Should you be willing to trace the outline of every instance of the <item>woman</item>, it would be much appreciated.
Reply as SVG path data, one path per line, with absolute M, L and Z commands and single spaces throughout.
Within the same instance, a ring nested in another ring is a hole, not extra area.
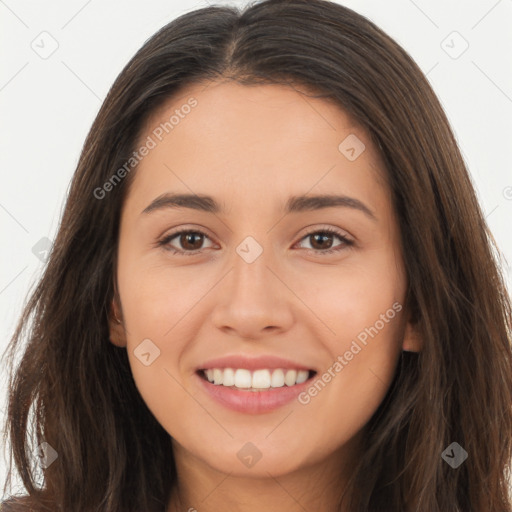
M 512 455 L 512 385 L 511 308 L 493 245 L 466 168 L 442 108 L 421 71 L 403 49 L 367 19 L 342 6 L 322 0 L 266 0 L 241 11 L 216 6 L 188 13 L 164 27 L 143 46 L 113 84 L 86 140 L 45 274 L 27 305 L 11 343 L 10 360 L 27 329 L 28 341 L 10 384 L 7 424 L 14 460 L 29 495 L 4 504 L 5 510 L 204 511 L 222 510 L 423 511 L 512 511 L 507 484 Z M 37 433 L 29 453 L 24 452 L 31 424 Z M 31 471 L 36 462 L 45 479 L 41 487 Z

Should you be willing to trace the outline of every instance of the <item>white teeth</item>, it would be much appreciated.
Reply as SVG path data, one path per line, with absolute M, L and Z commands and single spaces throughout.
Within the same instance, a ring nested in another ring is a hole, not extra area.
M 292 386 L 294 385 L 296 381 L 297 373 L 295 370 L 288 370 L 285 375 L 285 384 L 288 386 Z
M 226 368 L 224 371 L 223 381 L 223 385 L 226 386 L 233 386 L 235 385 L 235 381 L 234 374 L 235 376 L 234 370 L 230 368 Z
M 228 387 L 234 387 L 242 389 L 262 390 L 287 386 L 291 386 L 305 382 L 309 376 L 308 370 L 289 370 L 277 369 L 273 370 L 265 369 L 259 369 L 252 372 L 246 369 L 220 368 L 211 368 L 204 371 L 207 380 L 211 383 Z
M 280 369 L 276 369 L 272 374 L 271 383 L 272 388 L 283 387 L 285 382 L 284 372 Z
M 222 370 L 216 368 L 213 370 L 213 374 L 214 384 L 219 385 L 223 383 L 223 379 L 224 373 Z
M 260 389 L 266 389 L 270 388 L 271 384 L 271 376 L 269 370 L 264 369 L 262 370 L 257 370 L 253 372 L 252 379 L 252 387 Z
M 234 376 L 235 383 L 235 387 L 242 388 L 251 388 L 251 373 L 249 370 L 245 369 L 237 369 Z
M 304 382 L 308 379 L 309 373 L 310 372 L 303 370 L 301 370 L 297 372 L 296 384 L 299 384 Z

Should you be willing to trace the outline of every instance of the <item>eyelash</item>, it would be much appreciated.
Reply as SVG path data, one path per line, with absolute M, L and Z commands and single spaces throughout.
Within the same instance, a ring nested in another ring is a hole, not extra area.
M 324 255 L 329 254 L 343 250 L 345 248 L 353 246 L 354 242 L 343 235 L 338 231 L 332 228 L 322 228 L 305 234 L 299 241 L 299 242 L 306 238 L 316 234 L 327 234 L 334 235 L 340 239 L 343 243 L 335 248 L 325 250 L 305 249 L 309 252 L 312 252 L 323 256 Z M 194 256 L 201 252 L 201 249 L 193 251 L 187 251 L 179 250 L 168 245 L 170 241 L 182 234 L 200 234 L 209 239 L 209 236 L 202 231 L 197 229 L 193 230 L 189 229 L 185 229 L 168 235 L 157 242 L 157 246 L 162 247 L 174 254 L 188 256 Z

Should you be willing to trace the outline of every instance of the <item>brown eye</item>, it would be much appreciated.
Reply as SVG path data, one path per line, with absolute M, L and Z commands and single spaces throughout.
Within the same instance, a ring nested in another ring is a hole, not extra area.
M 157 245 L 161 246 L 175 254 L 184 255 L 195 255 L 202 252 L 203 244 L 206 239 L 210 240 L 206 234 L 201 231 L 193 230 L 182 230 L 182 231 L 168 235 L 161 240 Z M 310 248 L 305 248 L 310 252 L 321 255 L 324 255 L 340 251 L 351 246 L 355 243 L 336 230 L 331 228 L 324 228 L 324 229 L 313 231 L 303 237 L 301 240 L 310 240 Z M 337 238 L 342 242 L 336 245 L 333 245 L 333 238 Z
M 187 250 L 196 250 L 200 249 L 204 238 L 203 234 L 196 232 L 187 232 L 179 235 L 179 240 L 182 247 Z
M 193 255 L 202 250 L 204 241 L 209 238 L 206 234 L 200 231 L 190 230 L 184 230 L 165 237 L 157 244 L 176 254 Z M 178 245 L 173 245 L 172 241 L 176 241 L 173 243 Z
M 329 228 L 325 228 L 310 233 L 304 236 L 301 240 L 309 240 L 310 248 L 306 247 L 306 250 L 321 255 L 323 255 L 341 251 L 345 248 L 352 246 L 354 242 L 336 230 Z M 333 246 L 333 239 L 336 238 L 342 242 Z
M 325 233 L 316 233 L 312 235 L 309 235 L 311 241 L 311 246 L 315 249 L 321 250 L 324 249 L 330 249 L 333 243 L 332 241 L 333 235 Z

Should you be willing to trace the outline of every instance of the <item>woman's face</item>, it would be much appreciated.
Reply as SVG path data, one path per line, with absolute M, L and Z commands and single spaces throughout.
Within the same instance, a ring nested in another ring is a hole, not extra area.
M 150 119 L 137 147 L 140 161 L 122 212 L 117 273 L 120 326 L 111 321 L 111 342 L 126 347 L 137 388 L 153 414 L 172 438 L 176 455 L 233 475 L 276 476 L 321 463 L 341 460 L 380 404 L 390 386 L 401 349 L 418 350 L 402 310 L 406 286 L 398 229 L 384 175 L 383 165 L 367 134 L 333 103 L 307 97 L 286 86 L 269 85 L 251 86 L 217 82 L 189 87 L 179 99 L 174 99 Z M 172 203 L 171 195 L 192 196 Z

